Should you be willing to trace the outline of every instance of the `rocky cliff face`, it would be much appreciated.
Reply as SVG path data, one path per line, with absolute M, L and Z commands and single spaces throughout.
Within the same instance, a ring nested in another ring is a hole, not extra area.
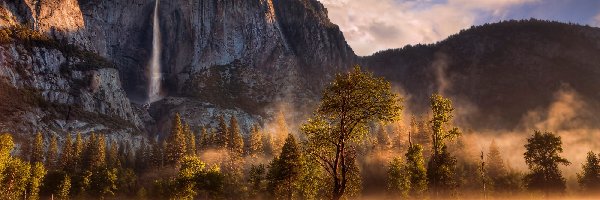
M 322 86 L 333 74 L 354 64 L 356 57 L 336 25 L 328 21 L 326 9 L 316 0 L 211 0 L 169 1 L 160 1 L 160 18 L 163 52 L 161 56 L 164 76 L 164 90 L 168 95 L 186 99 L 182 105 L 172 105 L 172 112 L 159 109 L 161 113 L 153 113 L 154 118 L 142 117 L 146 122 L 165 121 L 174 111 L 189 112 L 180 108 L 191 102 L 208 103 L 225 113 L 229 110 L 242 113 L 253 121 L 268 115 L 267 108 L 280 102 L 300 102 L 304 104 L 318 98 Z M 99 54 L 114 63 L 118 71 L 128 98 L 134 102 L 145 102 L 146 81 L 145 70 L 151 53 L 153 0 L 100 1 L 96 0 L 13 0 L 0 3 L 0 26 L 24 24 L 51 37 Z M 114 98 L 101 98 L 108 105 L 118 104 Z M 121 117 L 139 124 L 138 116 L 130 116 L 134 121 Z M 124 108 L 114 113 L 129 113 L 128 108 Z M 59 101 L 66 102 L 68 97 L 60 96 Z
M 54 132 L 79 132 L 104 131 L 133 133 L 139 132 L 143 125 L 142 121 L 135 112 L 121 85 L 118 71 L 105 63 L 102 58 L 93 56 L 94 54 L 74 48 L 70 49 L 65 46 L 58 46 L 50 40 L 25 40 L 13 37 L 9 43 L 0 44 L 0 81 L 2 85 L 2 113 L 5 117 L 1 120 L 3 131 L 9 131 L 15 133 L 29 133 L 33 131 Z M 33 34 L 24 30 L 11 30 L 13 34 Z

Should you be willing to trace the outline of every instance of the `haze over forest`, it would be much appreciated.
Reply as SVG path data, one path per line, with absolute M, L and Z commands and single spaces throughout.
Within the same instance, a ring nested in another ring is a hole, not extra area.
M 600 104 L 600 4 L 595 1 L 490 0 L 486 1 L 450 0 L 446 1 L 346 0 L 169 0 L 92 1 L 88 0 L 7 0 L 0 3 L 0 199 L 384 199 L 595 199 L 600 191 Z

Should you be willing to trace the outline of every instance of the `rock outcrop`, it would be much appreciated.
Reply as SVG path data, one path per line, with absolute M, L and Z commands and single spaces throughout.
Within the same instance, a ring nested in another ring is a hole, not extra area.
M 30 133 L 34 131 L 55 132 L 86 132 L 108 130 L 112 131 L 139 132 L 143 125 L 142 121 L 134 111 L 130 102 L 122 88 L 118 71 L 104 62 L 98 57 L 93 57 L 94 54 L 87 52 L 54 45 L 52 41 L 37 40 L 23 41 L 17 38 L 13 38 L 13 42 L 0 45 L 0 81 L 3 86 L 2 113 L 5 117 L 0 123 L 5 124 L 3 131 L 7 131 L 19 133 Z M 23 30 L 13 30 L 14 34 L 35 34 Z
M 347 45 L 339 28 L 328 20 L 326 10 L 317 0 L 214 0 L 168 1 L 160 1 L 160 20 L 162 36 L 162 62 L 164 77 L 163 89 L 170 96 L 184 97 L 192 102 L 204 102 L 225 113 L 229 110 L 243 111 L 243 116 L 253 116 L 241 120 L 254 122 L 267 116 L 265 108 L 284 102 L 292 104 L 307 105 L 317 99 L 324 84 L 335 73 L 351 66 L 357 60 L 352 49 Z M 151 51 L 153 0 L 102 1 L 96 0 L 13 0 L 0 3 L 0 25 L 5 27 L 17 24 L 26 25 L 53 38 L 99 54 L 115 64 L 128 97 L 132 102 L 143 103 L 146 97 L 146 68 Z M 131 112 L 128 107 L 121 110 L 109 110 L 114 113 L 125 114 L 120 118 L 138 123 L 138 116 L 124 116 Z M 147 123 L 167 121 L 162 114 L 150 113 L 153 119 L 144 118 Z M 118 98 L 106 97 L 103 104 L 111 106 L 123 104 Z M 95 106 L 80 103 L 87 110 L 103 111 L 108 106 Z M 63 92 L 49 95 L 61 102 L 68 98 Z M 101 74 L 95 77 L 105 79 L 114 74 Z M 103 85 L 103 88 L 118 87 L 114 83 Z M 84 94 L 79 99 L 91 99 Z

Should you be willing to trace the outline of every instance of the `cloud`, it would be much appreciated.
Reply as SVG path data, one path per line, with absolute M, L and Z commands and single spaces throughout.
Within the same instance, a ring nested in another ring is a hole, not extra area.
M 510 7 L 530 3 L 538 2 L 538 0 L 320 0 L 328 8 L 330 20 L 339 25 L 346 38 L 357 54 L 362 55 L 367 55 L 383 49 L 398 48 L 407 44 L 432 43 L 443 39 L 450 35 L 473 25 L 483 16 L 502 19 Z
M 600 13 L 599 13 L 594 17 L 593 22 L 593 24 L 591 25 L 598 27 L 600 27 Z

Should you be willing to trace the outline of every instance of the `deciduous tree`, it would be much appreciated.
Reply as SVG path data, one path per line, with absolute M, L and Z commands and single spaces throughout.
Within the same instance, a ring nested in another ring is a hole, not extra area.
M 528 189 L 534 191 L 541 191 L 548 195 L 551 193 L 564 193 L 566 188 L 566 181 L 558 167 L 561 165 L 568 165 L 571 163 L 566 159 L 558 155 L 563 152 L 561 137 L 549 132 L 543 133 L 539 131 L 535 131 L 534 135 L 527 139 L 526 150 L 524 157 L 530 171 L 531 172 L 524 177 L 524 181 Z
M 418 198 L 422 197 L 422 196 L 427 189 L 427 174 L 425 166 L 425 162 L 422 153 L 422 149 L 421 145 L 417 144 L 413 144 L 410 141 L 408 150 L 406 154 L 405 153 L 406 159 L 406 165 L 404 170 L 406 170 L 410 184 L 410 190 L 409 195 Z
M 432 112 L 432 118 L 429 122 L 431 126 L 432 150 L 433 154 L 429 160 L 427 172 L 429 187 L 435 196 L 442 195 L 450 195 L 456 187 L 456 180 L 454 180 L 454 176 L 456 164 L 456 160 L 447 150 L 445 142 L 456 138 L 461 134 L 457 127 L 450 127 L 450 123 L 453 117 L 452 113 L 454 110 L 451 100 L 443 97 L 441 95 L 433 94 L 430 99 L 430 105 Z
M 395 197 L 406 198 L 408 197 L 411 186 L 411 184 L 409 176 L 408 171 L 405 170 L 406 166 L 402 162 L 401 158 L 394 158 L 389 164 L 387 171 L 387 189 L 389 193 Z
M 325 89 L 321 103 L 314 117 L 302 126 L 302 130 L 307 136 L 307 151 L 313 158 L 318 160 L 320 164 L 331 177 L 332 191 L 332 198 L 336 200 L 342 198 L 346 193 L 347 187 L 352 184 L 351 174 L 357 174 L 356 159 L 356 144 L 360 143 L 366 134 L 367 124 L 375 121 L 392 122 L 398 117 L 401 109 L 400 100 L 396 94 L 392 93 L 390 83 L 382 78 L 374 77 L 372 73 L 362 71 L 358 66 L 346 74 L 338 74 L 331 84 Z

